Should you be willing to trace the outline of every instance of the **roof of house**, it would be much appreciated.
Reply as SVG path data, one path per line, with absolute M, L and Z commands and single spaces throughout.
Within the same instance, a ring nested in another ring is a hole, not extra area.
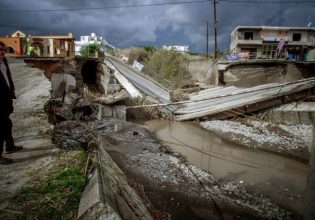
M 67 34 L 69 35 L 36 35 L 38 36 L 32 35 L 28 35 L 29 38 L 35 38 L 50 39 L 74 39 L 74 35 L 71 33 Z
M 26 34 L 20 30 L 17 30 L 10 35 L 12 36 L 18 33 L 23 34 L 21 35 L 26 36 Z
M 233 33 L 238 30 L 242 30 L 242 29 L 246 30 L 250 29 L 251 30 L 276 30 L 287 31 L 291 30 L 308 31 L 315 31 L 315 27 L 294 27 L 274 26 L 238 26 L 231 32 Z

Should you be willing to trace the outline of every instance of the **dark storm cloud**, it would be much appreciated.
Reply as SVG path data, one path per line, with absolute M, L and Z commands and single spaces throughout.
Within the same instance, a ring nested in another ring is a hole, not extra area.
M 69 32 L 74 32 L 77 38 L 81 35 L 87 35 L 94 31 L 97 35 L 102 35 L 111 43 L 118 47 L 126 47 L 139 44 L 150 44 L 160 46 L 163 44 L 181 44 L 190 45 L 194 51 L 202 52 L 205 50 L 206 20 L 210 20 L 210 45 L 211 49 L 213 45 L 212 28 L 212 8 L 209 2 L 204 3 L 130 8 L 124 8 L 105 10 L 72 11 L 38 12 L 27 13 L 17 12 L 1 12 L 0 21 L 0 35 L 6 35 L 11 33 L 17 29 L 20 29 L 30 34 L 65 34 Z M 218 38 L 220 49 L 229 48 L 230 36 L 231 31 L 238 25 L 263 25 L 286 26 L 306 26 L 310 15 L 315 25 L 315 3 L 299 4 L 260 4 L 238 3 L 229 3 L 220 1 L 218 4 L 218 29 L 219 33 Z M 74 1 L 56 0 L 18 0 L 14 1 L 10 0 L 1 0 L 0 5 L 0 9 L 15 10 L 60 9 L 74 8 L 101 7 L 125 5 L 144 4 L 180 1 L 178 0 L 79 0 Z

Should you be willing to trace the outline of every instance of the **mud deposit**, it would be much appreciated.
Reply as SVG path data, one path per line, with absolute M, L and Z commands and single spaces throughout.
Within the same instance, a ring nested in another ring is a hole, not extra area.
M 307 170 L 308 168 L 307 164 L 276 154 L 264 151 L 248 149 L 248 148 L 236 145 L 231 142 L 225 140 L 193 123 L 173 122 L 162 120 L 147 121 L 145 124 L 155 131 L 159 140 L 171 147 L 173 151 L 181 153 L 190 163 L 195 165 L 200 169 L 209 171 L 216 178 L 231 181 L 236 184 L 240 183 L 253 192 L 267 196 L 274 202 L 286 208 L 301 213 L 303 212 L 303 196 L 306 185 Z

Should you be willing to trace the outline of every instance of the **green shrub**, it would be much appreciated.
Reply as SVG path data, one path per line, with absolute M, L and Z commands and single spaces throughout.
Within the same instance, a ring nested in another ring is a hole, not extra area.
M 132 64 L 134 60 L 138 61 L 138 62 L 142 63 L 149 59 L 150 55 L 151 57 L 151 52 L 148 51 L 142 47 L 132 47 L 134 48 L 130 48 L 127 53 L 128 53 L 129 59 L 128 63 L 131 64 Z
M 80 52 L 81 56 L 86 57 L 94 57 L 96 52 L 101 52 L 101 46 L 98 44 L 93 43 L 95 44 L 90 44 L 84 45 L 81 47 Z
M 145 68 L 156 73 L 156 79 L 161 83 L 168 87 L 175 88 L 181 87 L 181 85 L 186 79 L 190 78 L 186 70 L 185 64 L 187 60 L 185 55 L 174 51 L 160 50 L 157 50 L 144 62 Z M 165 81 L 170 83 L 165 83 Z M 172 85 L 165 85 L 170 84 Z

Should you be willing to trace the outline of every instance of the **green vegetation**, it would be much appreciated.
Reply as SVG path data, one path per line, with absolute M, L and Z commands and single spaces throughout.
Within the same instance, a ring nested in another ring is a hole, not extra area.
M 95 44 L 90 44 L 84 45 L 81 47 L 80 52 L 81 56 L 86 57 L 95 57 L 97 52 L 98 54 L 99 52 L 99 55 L 103 53 L 101 49 L 101 45 L 99 44 L 97 44 L 93 43 Z
M 190 76 L 187 71 L 185 64 L 187 61 L 187 56 L 183 54 L 174 51 L 160 50 L 155 51 L 157 52 L 152 53 L 149 59 L 144 62 L 145 67 L 144 72 L 146 72 L 153 76 L 157 81 L 172 89 L 182 87 L 184 82 L 189 80 Z M 152 74 L 152 70 L 155 74 Z
M 49 172 L 47 176 L 42 178 L 32 186 L 24 188 L 18 198 L 18 202 L 23 206 L 23 212 L 27 215 L 25 219 L 76 219 L 81 195 L 87 181 L 84 175 L 84 170 L 86 162 L 86 156 L 84 151 L 67 152 L 63 151 L 59 156 L 58 166 Z
M 127 53 L 129 57 L 129 64 L 133 64 L 131 63 L 135 60 L 141 63 L 143 63 L 149 59 L 153 52 L 149 51 L 142 47 L 135 47 L 128 49 Z
M 171 89 L 178 88 L 182 86 L 190 80 L 190 76 L 186 70 L 186 66 L 185 65 L 188 59 L 191 55 L 183 53 L 179 53 L 175 51 L 169 51 L 160 49 L 150 46 L 140 46 L 131 48 L 123 52 L 128 54 L 129 58 L 129 65 L 135 60 L 145 65 L 145 67 L 142 72 L 150 76 L 165 86 Z
M 105 52 L 111 54 L 111 55 L 115 55 L 116 53 L 115 49 L 112 48 L 106 45 L 100 44 L 96 44 L 95 43 L 91 44 L 83 45 L 80 50 L 80 53 L 82 57 L 95 57 L 97 53 L 99 57 L 100 56 L 104 55 Z

